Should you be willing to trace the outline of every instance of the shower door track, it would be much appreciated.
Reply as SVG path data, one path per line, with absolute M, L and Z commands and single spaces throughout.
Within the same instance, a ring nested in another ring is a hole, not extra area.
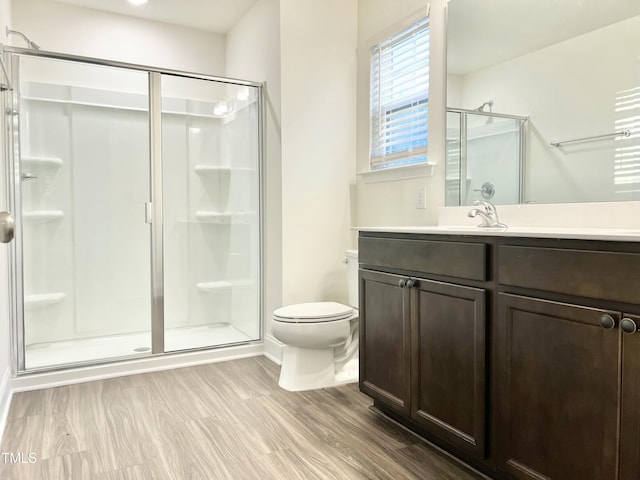
M 449 106 L 446 110 L 447 112 L 467 114 L 471 114 L 489 117 L 505 118 L 509 119 L 513 119 L 523 121 L 527 121 L 529 117 L 518 115 L 505 114 L 490 112 L 485 112 L 481 111 L 458 108 L 449 108 Z
M 64 60 L 93 65 L 121 68 L 131 70 L 163 74 L 207 80 L 230 84 L 239 85 L 251 86 L 259 88 L 263 86 L 263 82 L 258 82 L 232 78 L 209 75 L 195 72 L 177 70 L 137 64 L 116 61 L 83 56 L 38 50 L 36 51 L 24 48 L 15 47 L 11 47 L 0 45 L 3 53 L 16 54 L 34 57 L 46 58 L 56 60 Z
M 2 101 L 5 115 L 5 178 L 7 208 L 17 217 L 15 239 L 9 245 L 9 289 L 10 309 L 12 374 L 17 377 L 40 373 L 61 371 L 75 368 L 176 355 L 184 353 L 214 350 L 243 345 L 255 345 L 261 343 L 264 337 L 263 307 L 264 299 L 264 185 L 263 171 L 264 155 L 264 107 L 263 82 L 252 81 L 191 72 L 82 56 L 7 46 L 0 44 L 0 54 L 7 62 L 8 75 L 11 80 L 12 88 L 5 91 Z M 119 68 L 147 73 L 149 80 L 149 132 L 150 152 L 151 228 L 151 352 L 146 355 L 134 354 L 27 369 L 25 363 L 24 302 L 22 262 L 23 255 L 22 202 L 19 185 L 20 137 L 19 129 L 15 129 L 13 117 L 17 114 L 20 100 L 20 89 L 18 60 L 20 56 L 26 56 L 75 62 L 83 64 Z M 188 348 L 184 350 L 164 351 L 164 277 L 163 254 L 163 176 L 160 75 L 167 75 L 257 88 L 257 132 L 258 218 L 259 339 L 226 343 L 222 345 Z

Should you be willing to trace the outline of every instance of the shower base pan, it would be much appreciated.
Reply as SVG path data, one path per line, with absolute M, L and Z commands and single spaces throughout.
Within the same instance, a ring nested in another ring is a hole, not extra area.
M 25 362 L 27 370 L 34 369 L 95 361 L 100 361 L 105 359 L 132 356 L 136 355 L 147 356 L 151 350 L 151 332 L 146 332 L 129 334 L 79 339 L 75 340 L 33 344 L 27 346 L 25 353 Z M 213 324 L 215 325 L 171 328 L 165 331 L 165 351 L 169 352 L 234 344 L 244 343 L 255 340 L 228 324 Z

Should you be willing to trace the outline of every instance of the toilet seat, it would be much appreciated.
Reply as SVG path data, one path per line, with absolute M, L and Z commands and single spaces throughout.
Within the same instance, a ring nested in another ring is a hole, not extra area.
M 312 302 L 286 306 L 275 310 L 273 315 L 273 319 L 281 322 L 290 323 L 321 323 L 341 320 L 349 318 L 353 315 L 354 311 L 352 307 L 333 302 Z

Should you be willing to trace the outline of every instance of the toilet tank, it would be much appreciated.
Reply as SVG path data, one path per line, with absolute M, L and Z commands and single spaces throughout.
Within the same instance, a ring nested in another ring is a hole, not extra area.
M 359 308 L 359 297 L 358 293 L 359 285 L 358 272 L 359 268 L 358 257 L 358 252 L 355 250 L 346 250 L 347 275 L 348 287 L 348 301 L 349 305 L 355 308 Z

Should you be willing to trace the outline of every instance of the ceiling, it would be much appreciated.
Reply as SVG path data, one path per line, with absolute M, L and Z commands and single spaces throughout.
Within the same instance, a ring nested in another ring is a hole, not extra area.
M 168 23 L 222 34 L 227 33 L 244 14 L 255 4 L 257 0 L 150 0 L 144 5 L 132 5 L 126 0 L 50 0 L 62 3 L 150 20 Z

